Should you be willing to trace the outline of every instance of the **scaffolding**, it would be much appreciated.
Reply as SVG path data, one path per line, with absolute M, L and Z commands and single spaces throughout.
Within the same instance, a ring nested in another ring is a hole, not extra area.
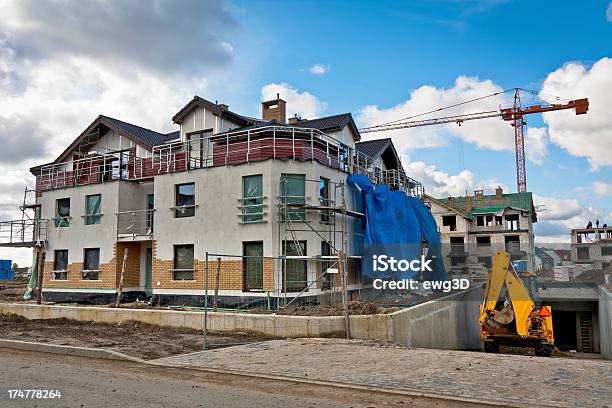
M 349 260 L 359 263 L 362 257 L 358 248 L 351 248 L 350 244 L 364 234 L 354 229 L 355 224 L 352 220 L 365 218 L 365 214 L 354 209 L 358 199 L 358 192 L 346 185 L 345 181 L 337 182 L 322 178 L 318 180 L 307 179 L 293 175 L 281 175 L 280 188 L 277 205 L 278 211 L 278 257 L 281 263 L 281 274 L 276 275 L 282 280 L 277 284 L 278 298 L 283 298 L 283 307 L 288 307 L 302 296 L 307 296 L 310 289 L 318 283 L 323 292 L 327 290 L 332 298 L 337 291 L 329 274 L 338 274 L 343 303 L 345 308 L 348 300 Z M 315 261 L 322 266 L 315 271 L 315 279 L 308 281 L 308 267 L 305 272 L 306 281 L 288 278 L 289 264 L 298 261 Z M 303 249 L 306 236 L 313 236 L 321 240 L 321 255 L 307 255 Z M 288 194 L 292 189 L 288 186 L 295 181 L 304 185 L 304 194 Z M 319 197 L 315 200 L 307 196 L 305 192 L 314 188 L 307 189 L 307 185 L 312 186 L 315 182 L 318 187 Z M 357 276 L 359 281 L 357 287 L 361 286 L 359 270 Z M 293 291 L 292 299 L 288 300 L 288 295 Z M 349 206 L 349 197 L 353 207 Z
M 21 218 L 18 220 L 4 221 L 0 222 L 0 247 L 10 247 L 23 248 L 42 247 L 46 246 L 47 236 L 48 220 L 44 220 L 40 218 L 40 210 L 41 206 L 36 199 L 36 190 L 25 187 L 23 201 L 19 208 L 21 212 Z

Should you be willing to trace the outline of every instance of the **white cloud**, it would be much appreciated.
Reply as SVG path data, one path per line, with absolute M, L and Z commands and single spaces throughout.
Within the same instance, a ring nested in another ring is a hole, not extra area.
M 292 87 L 286 83 L 271 83 L 262 87 L 261 94 L 262 101 L 275 99 L 278 93 L 281 99 L 287 101 L 287 116 L 290 117 L 296 115 L 309 119 L 316 118 L 320 116 L 327 108 L 327 103 L 322 101 L 317 97 L 306 91 L 300 93 L 297 89 Z
M 609 111 L 612 101 L 612 59 L 606 57 L 599 60 L 589 69 L 581 63 L 575 62 L 569 63 L 549 74 L 545 80 L 541 92 L 541 97 L 551 103 L 559 103 L 552 95 L 567 98 L 589 98 L 589 112 L 584 115 L 577 115 L 572 111 L 568 110 L 548 113 L 543 114 L 543 119 L 548 127 L 550 141 L 558 145 L 574 156 L 585 157 L 595 171 L 602 166 L 612 166 L 612 116 Z
M 593 187 L 593 191 L 599 196 L 605 196 L 612 195 L 612 183 L 608 182 L 599 181 L 595 181 L 592 186 Z
M 612 2 L 610 2 L 607 8 L 606 13 L 606 18 L 608 22 L 612 22 Z
M 204 67 L 211 68 L 222 68 L 233 59 L 233 47 L 219 37 L 219 33 L 228 33 L 238 28 L 239 24 L 230 14 L 223 2 L 213 1 L 186 0 L 179 2 L 151 0 L 125 1 L 120 4 L 110 4 L 105 1 L 82 0 L 74 1 L 32 0 L 0 2 L 0 37 L 5 36 L 13 41 L 16 49 L 30 60 L 47 59 L 59 59 L 76 56 L 96 61 L 104 61 L 108 69 L 127 70 L 134 66 L 151 71 L 168 72 L 200 70 Z
M 569 242 L 570 238 L 570 230 L 572 229 L 585 227 L 589 221 L 595 222 L 598 218 L 601 222 L 605 217 L 605 211 L 581 204 L 578 200 L 545 196 L 534 194 L 533 199 L 538 212 L 538 221 L 534 226 L 534 233 L 538 242 Z
M 321 64 L 315 64 L 308 68 L 310 73 L 314 74 L 315 75 L 323 75 L 329 72 L 329 65 Z
M 493 179 L 476 181 L 475 176 L 470 170 L 464 170 L 454 175 L 448 173 L 437 169 L 435 165 L 430 164 L 420 161 L 411 162 L 406 154 L 400 154 L 402 164 L 407 175 L 422 183 L 427 194 L 436 198 L 442 198 L 450 196 L 463 196 L 467 193 L 472 195 L 474 190 L 484 189 L 486 193 L 492 193 L 496 187 L 501 186 L 505 191 L 509 191 L 507 186 Z
M 453 137 L 459 137 L 482 148 L 497 150 L 506 150 L 514 148 L 512 127 L 500 118 L 491 118 L 464 122 L 459 127 L 456 123 L 396 130 L 381 133 L 374 133 L 364 134 L 364 139 L 373 139 L 381 137 L 392 137 L 396 146 L 401 151 L 418 148 L 438 147 L 447 145 Z M 390 108 L 380 108 L 376 105 L 369 105 L 362 108 L 358 113 L 357 120 L 361 126 L 365 127 L 389 122 L 456 104 L 487 95 L 501 92 L 503 88 L 489 80 L 481 80 L 476 77 L 459 76 L 451 88 L 438 88 L 431 86 L 422 86 L 412 91 L 408 100 Z M 508 105 L 507 94 L 492 97 L 469 104 L 414 119 L 422 119 L 473 113 L 484 111 L 498 111 L 501 105 Z
M 528 127 L 525 136 L 525 148 L 527 159 L 534 164 L 539 165 L 543 164 L 548 155 L 547 142 L 548 136 L 546 128 Z

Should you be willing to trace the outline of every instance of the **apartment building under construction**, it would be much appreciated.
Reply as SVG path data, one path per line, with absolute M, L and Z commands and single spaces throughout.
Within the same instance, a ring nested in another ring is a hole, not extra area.
M 349 291 L 360 286 L 360 251 L 354 238 L 361 233 L 353 220 L 364 216 L 356 207 L 355 194 L 345 183 L 347 173 L 367 174 L 374 184 L 385 183 L 412 196 L 422 197 L 422 185 L 406 176 L 390 139 L 363 142 L 350 113 L 314 119 L 286 118 L 286 102 L 280 98 L 263 102 L 261 120 L 231 112 L 227 105 L 214 103 L 196 96 L 171 118 L 179 129 L 171 133 L 161 133 L 105 116 L 99 116 L 52 162 L 30 169 L 36 177 L 36 188 L 26 193 L 21 220 L 0 223 L 0 246 L 35 247 L 35 254 L 45 252 L 43 291 L 45 300 L 81 300 L 112 301 L 120 284 L 125 298 L 151 298 L 167 303 L 199 303 L 203 297 L 206 253 L 215 254 L 211 259 L 220 260 L 219 296 L 231 303 L 236 300 L 325 294 L 334 284 L 323 272 L 340 252 L 346 254 Z

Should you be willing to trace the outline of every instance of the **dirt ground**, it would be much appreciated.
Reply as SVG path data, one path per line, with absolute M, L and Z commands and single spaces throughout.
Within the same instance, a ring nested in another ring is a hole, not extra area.
M 30 320 L 14 315 L 0 315 L 0 338 L 5 339 L 40 342 L 64 345 L 111 349 L 128 355 L 145 359 L 154 359 L 202 350 L 203 342 L 203 332 L 195 329 L 163 327 L 132 321 L 127 321 L 120 324 L 114 324 L 83 322 L 65 319 Z M 218 348 L 267 340 L 269 337 L 254 333 L 236 332 L 230 334 L 226 333 L 222 335 L 208 334 L 209 348 Z
M 4 280 L 0 281 L 0 302 L 11 302 L 22 301 L 22 295 L 26 292 L 27 288 L 28 280 L 24 279 L 16 279 L 11 281 Z
M 302 306 L 290 307 L 279 312 L 280 315 L 309 316 L 340 316 L 344 314 L 344 311 L 342 303 L 337 303 L 332 305 Z M 390 307 L 382 307 L 370 302 L 356 301 L 352 301 L 348 303 L 349 314 L 354 315 L 369 315 L 383 313 L 391 313 L 400 310 L 400 308 Z

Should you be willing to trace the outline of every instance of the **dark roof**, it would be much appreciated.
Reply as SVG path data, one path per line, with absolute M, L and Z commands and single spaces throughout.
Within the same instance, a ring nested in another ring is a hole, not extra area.
M 322 131 L 339 130 L 343 129 L 347 124 L 351 129 L 355 136 L 355 140 L 360 140 L 361 137 L 357 127 L 352 117 L 351 113 L 345 113 L 309 120 L 301 121 L 291 126 L 306 128 L 314 128 Z
M 543 260 L 554 261 L 554 259 L 546 252 L 541 248 L 537 247 L 535 247 L 535 253 L 539 258 Z
M 150 150 L 154 146 L 166 143 L 179 137 L 179 132 L 177 131 L 166 134 L 162 133 L 103 115 L 99 115 L 58 157 L 55 162 L 61 161 L 81 143 L 81 141 L 91 136 L 93 131 L 98 128 L 102 128 L 104 132 L 108 130 L 113 130 L 119 132 L 130 139 L 137 144 L 139 144 Z
M 99 117 L 104 119 L 102 123 L 110 125 L 111 129 L 118 130 L 127 135 L 133 136 L 135 138 L 147 147 L 151 147 L 165 143 L 178 137 L 179 133 L 178 131 L 172 132 L 168 134 L 164 134 L 126 122 L 116 119 L 101 115 Z
M 202 107 L 211 111 L 218 116 L 229 119 L 241 126 L 247 126 L 256 121 L 255 119 L 240 115 L 229 110 L 227 105 L 213 103 L 196 95 L 193 99 L 182 108 L 179 112 L 174 115 L 172 119 L 174 123 L 178 123 L 197 106 Z
M 168 139 L 167 138 L 168 143 L 170 141 L 176 140 L 180 138 L 180 131 L 175 131 L 165 134 L 165 135 Z
M 537 217 L 531 192 L 525 192 L 521 193 L 512 193 L 502 194 L 502 198 L 498 199 L 496 195 L 470 196 L 471 207 L 471 211 L 467 211 L 466 201 L 466 197 L 453 197 L 453 207 L 472 218 L 476 214 L 491 214 L 499 212 L 509 208 L 516 209 L 527 212 L 531 215 L 533 223 L 537 221 Z M 449 205 L 447 197 L 443 199 L 436 200 L 447 206 Z
M 392 140 L 389 138 L 385 138 L 381 139 L 377 139 L 355 143 L 355 149 L 359 152 L 374 158 L 382 154 L 387 147 L 392 144 Z

